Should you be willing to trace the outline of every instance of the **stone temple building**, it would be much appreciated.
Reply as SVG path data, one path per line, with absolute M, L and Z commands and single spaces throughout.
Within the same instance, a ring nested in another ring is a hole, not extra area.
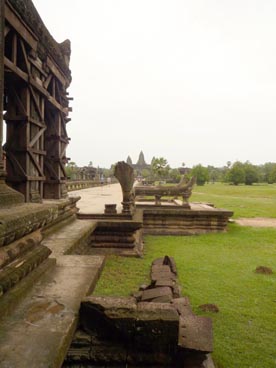
M 148 169 L 148 171 L 151 167 L 151 165 L 146 163 L 143 152 L 142 150 L 139 155 L 139 157 L 137 163 L 135 164 L 132 163 L 132 160 L 130 156 L 127 157 L 127 161 L 126 161 L 129 165 L 133 167 L 133 168 L 137 173 L 137 175 L 142 175 L 142 171 L 145 169 Z

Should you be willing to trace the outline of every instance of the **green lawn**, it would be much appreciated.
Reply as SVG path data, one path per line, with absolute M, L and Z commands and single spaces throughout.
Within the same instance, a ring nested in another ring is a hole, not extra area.
M 261 275 L 254 272 L 255 268 L 260 265 L 269 266 L 276 272 L 276 229 L 241 227 L 235 224 L 231 224 L 227 233 L 213 234 L 185 237 L 161 237 L 146 236 L 145 241 L 145 255 L 143 259 L 122 258 L 113 256 L 109 258 L 95 293 L 99 295 L 111 295 L 126 296 L 138 289 L 139 285 L 148 281 L 149 268 L 153 259 L 168 254 L 176 259 L 179 276 L 179 281 L 183 288 L 183 295 L 189 296 L 195 313 L 203 314 L 198 308 L 199 304 L 214 303 L 219 307 L 220 313 L 208 315 L 212 317 L 214 330 L 214 359 L 218 368 L 276 368 L 276 274 L 270 275 Z M 236 187 L 219 184 L 194 188 L 193 200 L 210 201 L 219 206 L 237 211 L 239 216 L 253 216 L 276 217 L 276 186 L 268 186 Z M 261 199 L 267 199 L 266 205 L 262 211 Z M 235 208 L 235 199 L 240 207 Z M 248 200 L 252 200 L 252 210 Z M 231 203 L 232 207 L 225 205 Z
M 207 184 L 203 186 L 196 186 L 193 191 L 191 202 L 211 202 L 217 207 L 224 208 L 234 211 L 234 218 L 243 217 L 276 217 L 276 185 L 274 184 L 255 185 L 249 186 L 241 185 L 237 186 L 221 183 L 214 184 Z

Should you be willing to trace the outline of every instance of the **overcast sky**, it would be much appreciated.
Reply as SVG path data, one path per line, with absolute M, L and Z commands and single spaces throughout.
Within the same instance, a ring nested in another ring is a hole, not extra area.
M 227 161 L 248 160 L 256 164 L 276 160 L 275 148 L 276 126 L 276 0 L 98 0 L 33 0 L 44 22 L 55 39 L 60 42 L 67 38 L 71 40 L 72 52 L 70 65 L 73 79 L 69 92 L 74 98 L 72 120 L 67 126 L 71 140 L 67 155 L 80 166 L 93 162 L 94 166 L 108 167 L 119 160 L 125 160 L 129 154 L 135 163 L 142 149 L 148 163 L 152 157 L 165 157 L 173 168 L 179 166 L 184 162 L 189 168 L 196 164 L 223 166 Z

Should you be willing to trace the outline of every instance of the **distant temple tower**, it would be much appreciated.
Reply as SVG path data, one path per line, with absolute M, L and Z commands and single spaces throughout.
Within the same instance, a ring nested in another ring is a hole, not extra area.
M 132 163 L 132 160 L 130 156 L 127 157 L 127 161 L 126 161 L 129 165 L 133 167 L 134 171 L 135 169 L 137 173 L 137 175 L 141 175 L 143 170 L 146 169 L 150 169 L 151 165 L 147 164 L 144 157 L 143 151 L 141 151 L 139 155 L 139 157 L 137 163 L 135 164 Z
M 132 157 L 128 156 L 126 161 L 128 165 L 129 164 L 131 167 L 133 165 L 132 162 L 131 158 Z

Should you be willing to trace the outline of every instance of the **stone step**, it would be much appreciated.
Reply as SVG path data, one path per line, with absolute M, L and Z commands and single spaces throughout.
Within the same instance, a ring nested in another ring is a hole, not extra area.
M 29 291 L 25 298 L 17 305 L 12 314 L 4 317 L 1 322 L 0 337 L 1 368 L 56 368 L 61 366 L 69 347 L 78 322 L 78 314 L 81 300 L 92 291 L 104 265 L 104 256 L 85 256 L 65 255 L 57 257 L 55 267 L 47 271 Z
M 52 252 L 51 257 L 57 257 L 68 254 L 73 254 L 78 247 L 84 246 L 89 244 L 91 235 L 97 226 L 97 221 L 93 220 L 75 220 L 73 223 L 67 224 L 54 233 L 46 237 L 42 242 L 42 244 L 48 247 Z
M 92 292 L 103 267 L 105 258 L 101 256 L 85 255 L 70 255 L 77 247 L 89 244 L 90 238 L 98 223 L 93 220 L 76 220 L 58 229 L 44 238 L 40 246 L 45 249 L 49 248 L 52 252 L 49 260 L 51 267 L 44 267 L 44 273 L 40 273 L 39 277 L 33 280 L 30 273 L 30 282 L 24 281 L 25 287 L 24 297 L 18 299 L 17 295 L 21 293 L 23 285 L 19 283 L 1 298 L 1 304 L 3 308 L 0 333 L 0 345 L 1 367 L 5 368 L 60 367 L 64 359 L 77 325 L 79 308 L 82 298 Z

